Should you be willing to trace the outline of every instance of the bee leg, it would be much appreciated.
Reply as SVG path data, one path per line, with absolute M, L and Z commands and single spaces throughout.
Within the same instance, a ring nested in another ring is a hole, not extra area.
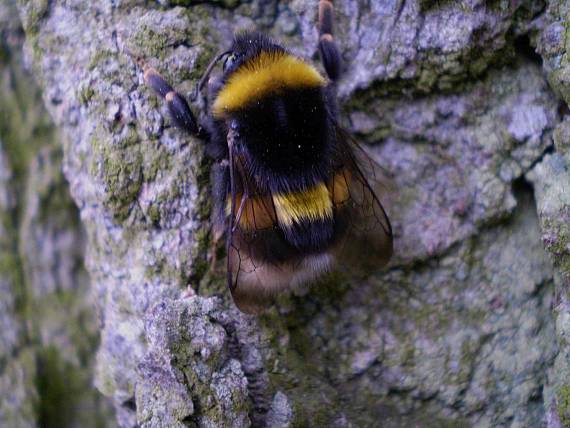
M 208 136 L 205 147 L 208 156 L 215 161 L 219 162 L 228 158 L 228 149 L 226 137 L 227 133 L 226 125 L 224 121 L 215 119 L 211 115 L 203 118 L 202 125 L 204 129 L 204 133 Z M 214 100 L 222 86 L 222 81 L 221 76 L 211 76 L 208 82 L 207 91 L 207 100 L 209 104 Z
M 214 164 L 211 171 L 212 195 L 213 204 L 212 213 L 212 239 L 210 253 L 210 269 L 213 273 L 216 269 L 218 244 L 225 232 L 227 219 L 226 211 L 227 197 L 229 189 L 229 164 L 227 160 L 223 160 Z
M 207 91 L 207 96 L 209 101 L 213 101 L 216 97 L 223 86 L 223 82 L 222 77 L 221 75 L 214 75 L 214 74 L 209 78 L 208 82 Z
M 160 74 L 153 67 L 144 66 L 144 77 L 145 83 L 149 86 L 162 98 L 166 100 L 167 107 L 172 121 L 177 127 L 191 134 L 200 138 L 205 139 L 204 131 L 198 125 L 194 115 L 191 110 L 185 98 L 174 90 Z
M 322 62 L 329 78 L 334 82 L 340 78 L 342 64 L 340 52 L 333 36 L 333 29 L 334 13 L 333 0 L 319 0 L 319 49 Z

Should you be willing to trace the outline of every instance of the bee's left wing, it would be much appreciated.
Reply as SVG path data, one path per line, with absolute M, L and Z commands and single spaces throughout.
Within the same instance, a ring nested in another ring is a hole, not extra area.
M 284 239 L 283 232 L 279 227 L 273 199 L 270 193 L 260 191 L 247 172 L 247 169 L 240 158 L 236 156 L 230 144 L 230 194 L 227 231 L 227 282 L 236 306 L 243 312 L 257 314 L 263 311 L 278 292 L 288 287 L 304 269 L 304 258 Z

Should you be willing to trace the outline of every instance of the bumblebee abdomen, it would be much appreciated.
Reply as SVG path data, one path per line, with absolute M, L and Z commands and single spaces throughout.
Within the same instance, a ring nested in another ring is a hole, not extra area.
M 300 190 L 277 193 L 270 196 L 256 196 L 250 197 L 242 203 L 243 194 L 239 193 L 236 198 L 236 211 L 235 215 L 239 215 L 238 224 L 243 233 L 253 235 L 265 234 L 261 241 L 270 246 L 261 248 L 257 251 L 259 258 L 265 253 L 278 254 L 280 261 L 303 254 L 314 254 L 326 251 L 344 232 L 341 207 L 348 199 L 347 171 L 341 170 L 335 174 L 330 180 Z M 227 210 L 230 214 L 230 205 L 228 200 Z
M 322 182 L 303 190 L 272 195 L 277 219 L 287 241 L 301 252 L 313 253 L 325 250 L 333 238 L 334 226 L 334 217 L 332 200 L 326 185 Z

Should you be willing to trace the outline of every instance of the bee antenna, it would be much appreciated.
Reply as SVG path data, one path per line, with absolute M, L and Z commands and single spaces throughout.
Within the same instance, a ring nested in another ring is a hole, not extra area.
M 203 88 L 213 69 L 218 62 L 223 58 L 232 52 L 229 50 L 218 55 L 211 61 L 199 82 L 196 85 L 193 93 L 191 97 L 191 101 L 194 102 L 198 97 L 199 93 Z

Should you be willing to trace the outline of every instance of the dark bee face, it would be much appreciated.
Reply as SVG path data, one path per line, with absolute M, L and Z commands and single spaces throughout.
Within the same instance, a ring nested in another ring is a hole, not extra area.
M 238 64 L 238 62 L 241 57 L 238 53 L 234 52 L 231 52 L 226 58 L 223 64 L 223 72 L 226 73 L 230 72 L 234 70 Z
M 285 49 L 263 34 L 255 32 L 245 32 L 236 35 L 229 54 L 226 58 L 223 65 L 224 78 L 226 79 L 242 65 L 259 56 L 261 52 L 284 52 Z

